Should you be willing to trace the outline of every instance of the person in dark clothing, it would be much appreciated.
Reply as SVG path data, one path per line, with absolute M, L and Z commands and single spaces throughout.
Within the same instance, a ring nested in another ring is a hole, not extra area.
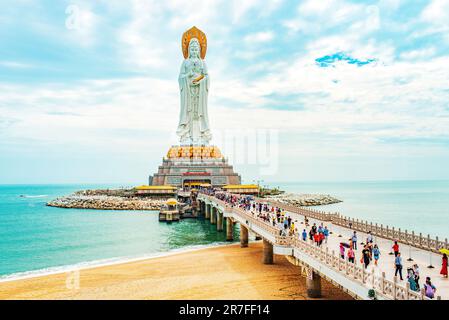
M 365 245 L 363 250 L 362 251 L 362 259 L 365 266 L 365 268 L 366 270 L 370 262 L 371 258 L 370 250 L 368 249 L 367 245 Z
M 400 280 L 403 280 L 402 273 L 402 268 L 403 268 L 401 255 L 400 252 L 397 252 L 395 259 L 395 275 L 396 277 L 399 272 L 400 278 Z

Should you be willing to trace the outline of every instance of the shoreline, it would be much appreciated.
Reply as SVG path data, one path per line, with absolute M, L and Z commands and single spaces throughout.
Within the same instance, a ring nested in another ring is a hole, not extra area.
M 262 264 L 263 244 L 259 241 L 250 243 L 249 247 L 241 249 L 239 243 L 226 244 L 213 247 L 193 249 L 168 253 L 163 256 L 80 269 L 80 272 L 64 272 L 43 276 L 0 283 L 0 300 L 72 300 L 231 300 L 286 300 L 307 300 L 306 278 L 301 274 L 301 269 L 293 265 L 283 256 L 275 256 L 275 263 L 271 265 Z M 349 295 L 326 281 L 322 281 L 323 300 L 352 299 Z
M 211 248 L 224 247 L 230 246 L 238 244 L 236 240 L 235 242 L 219 242 L 201 245 L 192 245 L 163 252 L 158 252 L 146 254 L 134 257 L 118 257 L 101 259 L 81 262 L 73 264 L 49 267 L 41 269 L 11 273 L 13 274 L 0 275 L 0 284 L 10 282 L 25 280 L 54 275 L 63 274 L 68 272 L 86 270 L 92 269 L 136 262 L 172 256 L 174 255 L 199 251 Z

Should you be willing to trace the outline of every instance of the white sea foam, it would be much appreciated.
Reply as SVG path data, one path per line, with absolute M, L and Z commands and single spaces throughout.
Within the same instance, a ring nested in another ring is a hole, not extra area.
M 120 257 L 83 262 L 71 265 L 60 266 L 30 271 L 16 273 L 0 276 L 0 283 L 33 278 L 44 276 L 88 269 L 93 268 L 101 267 L 140 261 L 179 254 L 201 250 L 208 248 L 235 244 L 235 242 L 219 242 L 210 244 L 186 246 L 168 251 L 164 252 L 159 252 L 143 255 L 136 257 Z
M 25 198 L 41 198 L 48 197 L 48 195 L 20 195 L 20 197 Z

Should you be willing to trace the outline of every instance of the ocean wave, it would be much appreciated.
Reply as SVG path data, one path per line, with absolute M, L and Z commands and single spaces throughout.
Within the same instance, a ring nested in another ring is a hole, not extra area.
M 18 197 L 25 198 L 41 198 L 48 197 L 48 195 L 21 195 Z

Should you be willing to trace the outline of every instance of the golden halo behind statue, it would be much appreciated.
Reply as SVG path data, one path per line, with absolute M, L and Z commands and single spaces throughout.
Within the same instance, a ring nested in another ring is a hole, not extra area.
M 199 42 L 201 48 L 201 52 L 200 53 L 201 59 L 205 59 L 206 54 L 207 50 L 207 39 L 205 33 L 200 30 L 194 26 L 192 28 L 188 30 L 183 34 L 182 41 L 182 49 L 184 57 L 186 60 L 188 57 L 188 49 L 190 41 L 192 38 L 196 38 Z

